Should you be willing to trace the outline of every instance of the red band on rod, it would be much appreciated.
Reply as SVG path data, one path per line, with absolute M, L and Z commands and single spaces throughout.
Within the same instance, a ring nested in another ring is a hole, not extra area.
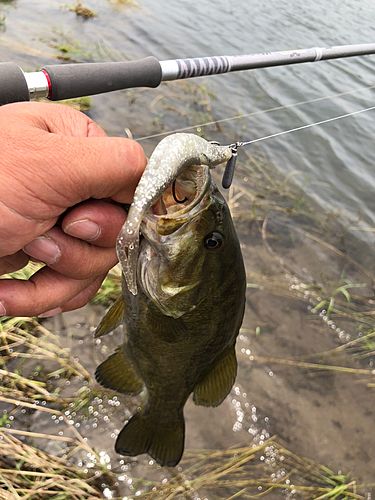
M 52 96 L 52 85 L 50 77 L 47 71 L 43 69 L 42 70 L 47 80 L 48 86 L 48 96 L 46 97 L 51 98 Z

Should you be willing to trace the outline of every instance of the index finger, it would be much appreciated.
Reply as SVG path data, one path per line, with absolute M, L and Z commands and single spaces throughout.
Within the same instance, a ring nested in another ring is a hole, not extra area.
M 34 147 L 29 150 L 28 167 L 34 185 L 38 181 L 52 190 L 52 196 L 62 195 L 66 208 L 89 198 L 110 198 L 123 203 L 129 203 L 147 162 L 143 148 L 135 141 L 120 137 L 108 137 L 100 127 L 84 114 L 67 106 L 57 104 L 37 103 L 16 103 L 5 106 L 2 111 L 12 108 L 9 120 L 19 132 L 19 119 L 26 126 L 24 131 Z M 45 198 L 46 203 L 56 202 L 55 197 L 51 200 Z M 23 171 L 23 177 L 28 173 Z

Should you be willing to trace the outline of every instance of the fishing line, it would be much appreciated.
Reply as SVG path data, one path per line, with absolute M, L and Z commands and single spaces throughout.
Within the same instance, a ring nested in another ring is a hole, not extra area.
M 233 179 L 237 156 L 237 152 L 238 148 L 280 136 L 321 125 L 373 110 L 375 106 L 340 115 L 316 122 L 315 122 L 272 134 L 248 141 L 238 141 L 229 145 L 232 150 L 232 158 L 227 162 L 222 179 L 222 186 L 226 189 L 231 186 Z M 165 136 L 170 134 L 194 129 L 231 121 L 252 116 L 264 114 L 279 110 L 292 108 L 306 104 L 314 103 L 347 95 L 366 90 L 370 90 L 375 88 L 375 84 L 367 87 L 360 87 L 356 89 L 342 92 L 309 100 L 301 101 L 287 105 L 282 105 L 249 113 L 236 115 L 218 120 L 172 130 L 165 132 L 140 137 L 135 140 L 140 141 Z M 173 196 L 176 202 L 179 202 L 174 191 Z
M 371 90 L 375 88 L 375 84 L 367 87 L 359 87 L 355 89 L 312 99 L 301 101 L 287 105 L 282 105 L 264 110 L 260 110 L 248 113 L 236 115 L 217 120 L 180 128 L 150 135 L 134 138 L 138 141 L 141 141 L 164 136 L 174 133 L 182 132 L 190 130 L 223 123 L 236 120 L 253 116 L 257 116 L 276 111 L 301 106 L 301 105 L 314 103 L 343 96 L 352 94 L 366 90 Z
M 331 122 L 366 112 L 373 110 L 375 106 L 374 106 L 337 116 L 309 124 L 307 124 L 297 127 L 265 136 L 255 139 L 243 142 L 237 142 L 230 146 L 244 147 L 244 146 L 265 140 L 279 136 L 305 129 Z
M 356 115 L 370 111 L 375 109 L 375 105 L 371 107 L 340 115 L 316 122 L 315 122 L 290 129 L 265 136 L 256 139 L 245 141 L 238 141 L 229 145 L 231 147 L 233 154 L 232 158 L 227 162 L 222 181 L 222 185 L 225 189 L 229 188 L 232 182 L 237 156 L 237 152 L 238 148 L 287 134 L 298 131 L 321 125 Z

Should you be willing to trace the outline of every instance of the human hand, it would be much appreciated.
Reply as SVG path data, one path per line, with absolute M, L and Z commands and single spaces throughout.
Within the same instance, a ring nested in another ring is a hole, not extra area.
M 140 145 L 128 139 L 108 137 L 100 127 L 82 113 L 63 105 L 42 103 L 18 103 L 0 107 L 0 149 L 0 275 L 14 271 L 25 266 L 30 258 L 48 264 L 28 280 L 0 279 L 0 315 L 23 316 L 50 314 L 77 308 L 85 304 L 96 292 L 108 271 L 116 263 L 115 240 L 126 216 L 122 207 L 112 202 L 129 203 L 146 163 L 146 158 Z

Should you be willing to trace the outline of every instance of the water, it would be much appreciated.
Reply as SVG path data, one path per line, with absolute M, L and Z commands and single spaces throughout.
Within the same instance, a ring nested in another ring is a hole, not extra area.
M 364 296 L 372 296 L 371 281 L 366 273 L 368 263 L 362 258 L 363 270 L 332 248 L 311 239 L 299 230 L 306 230 L 305 220 L 296 218 L 292 222 L 275 212 L 261 232 L 256 224 L 240 218 L 236 219 L 245 257 L 249 283 L 257 285 L 248 289 L 248 302 L 243 331 L 238 343 L 239 377 L 230 397 L 218 410 L 197 408 L 189 402 L 187 409 L 187 448 L 224 448 L 277 434 L 294 451 L 337 469 L 342 467 L 363 481 L 373 481 L 374 442 L 373 433 L 373 392 L 355 379 L 334 372 L 306 371 L 265 361 L 256 363 L 252 356 L 307 359 L 313 354 L 331 349 L 358 333 L 356 324 L 341 317 L 333 327 L 324 315 L 312 314 L 310 309 L 319 301 L 305 293 L 304 283 L 338 283 L 344 275 L 354 282 L 367 284 Z M 104 0 L 88 0 L 84 3 L 99 15 L 86 22 L 67 10 L 65 1 L 17 0 L 0 6 L 6 18 L 0 38 L 0 59 L 15 61 L 28 71 L 56 61 L 57 46 L 67 42 L 76 46 L 72 56 L 76 60 L 135 59 L 154 54 L 159 60 L 205 55 L 236 54 L 309 47 L 371 42 L 375 33 L 373 22 L 375 6 L 370 0 L 334 0 L 328 3 L 322 0 L 257 2 L 253 0 L 223 1 L 139 0 L 137 7 L 126 8 Z M 123 127 L 129 127 L 136 138 L 244 113 L 251 113 L 356 89 L 352 94 L 254 116 L 203 129 L 206 136 L 228 142 L 251 139 L 372 106 L 374 90 L 365 90 L 374 84 L 375 56 L 266 69 L 164 84 L 159 89 L 133 90 L 94 97 L 89 114 L 112 135 L 123 135 Z M 363 241 L 374 244 L 374 216 L 375 111 L 263 142 L 246 149 L 247 156 L 263 155 L 274 170 L 287 174 L 315 201 L 318 218 L 332 220 L 334 214 L 359 240 L 337 234 L 337 249 L 350 249 L 352 258 L 361 252 Z M 85 350 L 73 341 L 72 346 L 91 372 L 104 355 L 97 351 L 90 336 L 85 336 Z M 110 450 L 125 417 L 123 413 L 113 417 L 111 438 L 95 431 L 87 432 L 92 444 Z M 237 186 L 244 189 L 257 180 L 241 152 Z M 246 215 L 254 203 L 243 197 L 239 209 Z M 78 320 L 96 326 L 98 318 L 89 319 L 84 309 Z M 142 141 L 148 154 L 158 140 Z M 345 356 L 334 361 L 351 367 L 352 359 Z M 36 431 L 42 423 L 36 417 L 33 424 Z M 140 474 L 154 474 L 145 467 Z M 307 225 L 307 229 L 314 233 L 315 227 Z M 107 355 L 114 346 L 106 347 Z M 286 282 L 286 291 L 279 285 Z M 72 322 L 78 321 L 72 312 Z
M 46 42 L 62 33 L 79 42 L 95 55 L 98 43 L 105 46 L 114 60 L 123 57 L 131 59 L 154 54 L 159 60 L 204 55 L 237 54 L 307 47 L 371 42 L 375 33 L 372 21 L 375 9 L 371 0 L 351 1 L 277 1 L 261 2 L 242 0 L 236 2 L 214 1 L 186 2 L 179 0 L 162 1 L 142 0 L 136 8 L 115 8 L 110 2 L 102 0 L 88 1 L 87 5 L 98 13 L 98 17 L 87 22 L 80 19 L 66 9 L 66 2 L 34 1 L 32 9 L 26 0 L 19 0 L 4 8 L 7 18 L 1 53 L 2 59 L 14 59 L 29 70 L 54 60 L 50 57 L 55 51 L 46 47 Z M 227 129 L 227 137 L 234 140 L 254 138 L 371 106 L 374 91 L 362 89 L 374 84 L 375 57 L 369 56 L 289 67 L 279 67 L 200 79 L 215 95 L 212 113 L 216 120 L 239 113 L 247 113 L 356 89 L 354 94 L 261 115 L 232 123 Z M 359 236 L 373 240 L 373 233 L 358 231 L 358 226 L 368 228 L 375 224 L 374 201 L 375 182 L 373 172 L 375 153 L 373 142 L 375 124 L 373 112 L 264 142 L 261 147 L 275 167 L 284 172 L 296 171 L 297 182 L 324 207 L 340 213 L 344 219 L 355 221 L 359 215 L 362 223 L 353 222 Z M 97 119 L 112 133 L 120 133 L 124 125 L 135 128 L 129 117 L 113 116 L 113 108 L 121 108 L 122 94 L 94 98 Z M 145 135 L 148 129 L 147 116 L 142 116 L 138 136 Z M 111 113 L 103 113 L 102 108 L 111 109 Z M 190 124 L 196 123 L 192 116 Z M 156 96 L 159 91 L 150 91 Z

